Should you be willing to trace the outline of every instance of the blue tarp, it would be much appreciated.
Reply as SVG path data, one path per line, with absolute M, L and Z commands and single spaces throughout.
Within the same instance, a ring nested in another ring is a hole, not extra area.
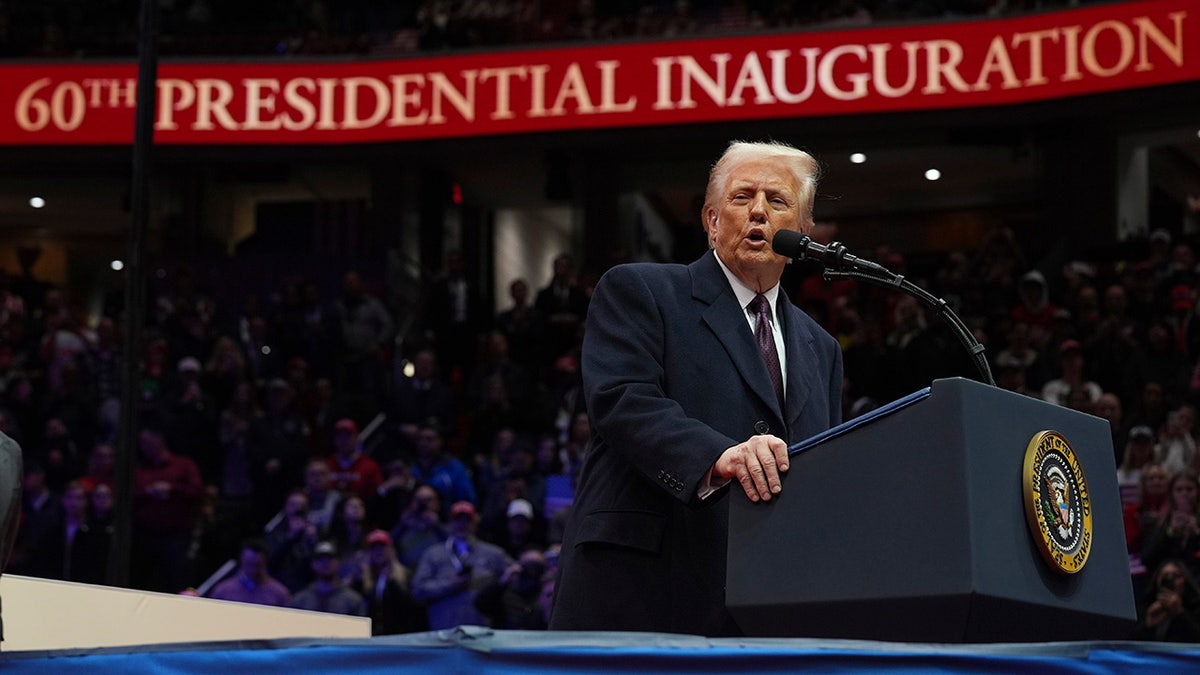
M 827 673 L 1028 673 L 1200 673 L 1200 646 L 1130 642 L 1079 642 L 1023 644 L 945 645 L 809 639 L 712 639 L 668 634 L 493 631 L 470 626 L 448 631 L 356 640 L 291 640 L 181 644 L 71 651 L 5 653 L 0 656 L 3 675 L 82 673 L 96 675 L 150 673 L 218 673 L 225 675 L 271 673 L 412 673 L 422 675 L 449 673 L 665 673 L 793 673 L 801 669 Z

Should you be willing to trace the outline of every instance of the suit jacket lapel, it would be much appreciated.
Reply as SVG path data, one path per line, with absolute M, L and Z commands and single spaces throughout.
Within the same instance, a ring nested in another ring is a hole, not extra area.
M 807 326 L 799 320 L 800 310 L 794 306 L 781 289 L 779 305 L 785 310 L 777 313 L 783 317 L 784 340 L 787 353 L 787 389 L 785 393 L 786 415 L 786 423 L 789 430 L 798 428 L 801 415 L 810 398 L 811 383 L 808 370 L 811 365 L 819 362 L 813 350 L 813 337 Z
M 774 411 L 780 421 L 784 418 L 747 321 L 744 316 L 746 310 L 740 306 L 715 258 L 715 254 L 711 252 L 690 265 L 693 285 L 693 296 L 709 306 L 702 311 L 702 318 L 722 343 L 746 385 Z M 789 380 L 792 371 L 789 364 Z

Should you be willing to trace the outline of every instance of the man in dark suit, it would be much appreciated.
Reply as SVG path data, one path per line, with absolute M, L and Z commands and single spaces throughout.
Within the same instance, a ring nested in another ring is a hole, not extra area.
M 570 630 L 633 630 L 722 636 L 741 634 L 725 607 L 724 591 L 729 498 L 769 501 L 782 490 L 781 473 L 788 469 L 787 446 L 839 423 L 843 357 L 836 341 L 781 293 L 778 282 L 788 260 L 771 250 L 772 236 L 781 229 L 809 232 L 818 165 L 808 154 L 785 145 L 733 143 L 712 169 L 701 216 L 712 250 L 690 265 L 637 264 L 616 266 L 602 278 L 591 301 L 583 352 L 583 376 L 592 434 L 563 543 L 551 628 Z M 760 294 L 769 301 L 765 316 L 747 311 Z M 778 363 L 772 379 L 768 359 Z

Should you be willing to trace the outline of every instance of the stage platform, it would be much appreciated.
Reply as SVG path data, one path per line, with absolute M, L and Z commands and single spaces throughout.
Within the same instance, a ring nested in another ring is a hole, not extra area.
M 469 626 L 447 631 L 361 639 L 302 639 L 211 642 L 94 649 L 16 652 L 0 655 L 0 669 L 5 675 L 183 673 L 408 673 L 427 675 L 446 673 L 495 674 L 552 673 L 792 673 L 802 670 L 829 673 L 1200 673 L 1200 646 L 1128 642 L 1086 642 L 974 645 L 945 645 L 802 639 L 708 639 L 670 634 L 497 631 Z

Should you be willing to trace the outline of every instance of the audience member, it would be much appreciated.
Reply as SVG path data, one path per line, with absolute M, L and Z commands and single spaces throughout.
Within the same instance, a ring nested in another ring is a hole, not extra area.
M 332 474 L 326 461 L 321 459 L 312 459 L 307 465 L 303 490 L 308 500 L 307 511 L 307 521 L 316 528 L 319 537 L 327 536 L 337 516 L 343 496 L 333 487 Z
M 383 482 L 382 473 L 377 463 L 363 452 L 359 443 L 359 430 L 357 424 L 349 418 L 344 418 L 335 423 L 333 439 L 333 452 L 326 460 L 329 467 L 333 488 L 346 495 L 352 495 L 364 500 L 371 496 Z
M 400 517 L 411 501 L 416 487 L 416 482 L 411 473 L 410 462 L 406 457 L 398 456 L 387 462 L 384 481 L 368 498 L 366 504 L 369 519 L 379 528 L 389 532 L 395 527 Z
M 52 417 L 46 421 L 41 450 L 37 459 L 45 469 L 47 487 L 54 492 L 60 492 L 71 479 L 79 474 L 83 459 L 65 422 L 58 417 Z
M 203 391 L 200 381 L 201 364 L 195 357 L 187 356 L 180 360 L 177 366 L 177 379 L 169 385 L 164 400 L 167 413 L 164 434 L 167 443 L 175 453 L 189 458 L 196 463 L 205 481 L 213 484 L 218 480 L 222 456 L 213 450 L 217 445 L 217 424 L 219 411 L 215 409 L 210 397 Z
M 1046 382 L 1042 389 L 1042 400 L 1061 406 L 1067 406 L 1072 392 L 1081 392 L 1088 404 L 1095 404 L 1104 392 L 1098 384 L 1086 379 L 1084 373 L 1084 356 L 1079 342 L 1075 340 L 1067 340 L 1058 346 L 1059 362 L 1059 376 Z
M 330 540 L 343 555 L 343 563 L 342 576 L 345 577 L 355 563 L 353 557 L 364 549 L 366 544 L 366 535 L 371 529 L 366 517 L 366 508 L 363 500 L 356 495 L 349 495 L 340 502 L 339 513 L 330 529 Z
M 290 603 L 292 608 L 356 616 L 367 616 L 367 606 L 362 596 L 343 582 L 339 575 L 340 561 L 338 550 L 332 542 L 322 541 L 313 549 L 311 567 L 315 578 L 307 587 L 295 594 Z
M 89 494 L 99 485 L 103 484 L 111 488 L 114 480 L 113 472 L 115 459 L 112 445 L 102 442 L 94 446 L 89 456 L 87 471 L 77 480 Z
M 417 452 L 412 468 L 413 477 L 420 483 L 428 484 L 437 490 L 442 501 L 449 503 L 460 501 L 476 502 L 476 493 L 469 470 L 457 459 L 445 453 L 443 439 L 437 427 L 427 424 L 421 425 L 417 433 Z
M 413 499 L 405 509 L 391 534 L 403 565 L 410 569 L 414 569 L 427 549 L 445 541 L 447 537 L 446 528 L 442 521 L 439 493 L 430 485 L 421 485 L 416 488 Z
M 208 596 L 215 599 L 281 607 L 290 606 L 291 594 L 287 587 L 272 577 L 268 571 L 266 546 L 260 541 L 246 541 L 242 546 L 237 574 L 219 583 Z
M 546 544 L 545 538 L 542 534 L 543 529 L 535 518 L 534 508 L 528 500 L 517 498 L 509 502 L 506 511 L 505 527 L 495 543 L 501 546 L 510 557 L 518 558 L 522 552 L 532 548 L 543 549 Z
M 36 548 L 35 559 L 29 561 L 29 568 L 25 573 L 38 577 L 88 583 L 103 583 L 108 561 L 100 557 L 107 552 L 105 532 L 94 530 L 88 518 L 88 497 L 82 485 L 73 481 L 65 486 L 61 499 L 62 506 L 58 521 L 42 532 L 42 540 Z
M 256 511 L 266 513 L 278 507 L 292 488 L 300 484 L 309 455 L 308 438 L 310 432 L 303 418 L 292 408 L 293 393 L 289 384 L 281 378 L 272 378 L 265 385 L 265 404 L 262 414 L 253 418 L 246 433 L 246 444 L 257 504 Z
M 434 349 L 420 349 L 413 357 L 413 377 L 397 379 L 389 421 L 398 434 L 399 447 L 407 453 L 415 452 L 417 431 L 421 424 L 429 424 L 437 427 L 443 438 L 453 435 L 457 428 L 457 405 L 453 388 L 439 377 L 437 358 Z
M 361 406 L 366 411 L 377 409 L 384 391 L 384 383 L 381 375 L 386 354 L 391 349 L 395 331 L 395 324 L 389 312 L 381 301 L 367 292 L 359 274 L 352 271 L 344 274 L 341 295 L 333 305 L 332 312 L 340 327 L 338 346 L 336 389 L 359 402 L 355 409 Z
M 1164 513 L 1143 530 L 1142 559 L 1147 568 L 1153 569 L 1168 559 L 1178 559 L 1191 571 L 1200 568 L 1200 511 L 1198 507 L 1198 496 L 1200 485 L 1195 474 L 1188 472 L 1181 472 L 1173 475 L 1169 481 L 1167 493 L 1167 507 Z
M 509 286 L 509 294 L 512 302 L 511 306 L 497 314 L 494 324 L 496 329 L 505 336 L 510 347 L 510 355 L 512 359 L 536 377 L 544 372 L 543 339 L 545 328 L 544 318 L 539 310 L 529 303 L 530 290 L 527 282 L 523 279 L 515 279 Z
M 1115 463 L 1119 466 L 1122 462 L 1128 438 L 1128 430 L 1124 423 L 1124 410 L 1122 402 L 1116 394 L 1105 391 L 1092 407 L 1093 414 L 1108 421 L 1113 447 Z
M 188 586 L 191 573 L 188 552 L 205 487 L 195 463 L 188 458 L 176 455 L 169 450 L 161 433 L 148 428 L 141 430 L 138 440 L 140 460 L 135 469 L 133 499 L 134 549 L 131 579 L 139 588 L 174 593 Z
M 1136 503 L 1141 499 L 1140 489 L 1142 478 L 1142 472 L 1145 467 L 1155 462 L 1155 437 L 1152 429 L 1148 426 L 1140 425 L 1130 430 L 1128 441 L 1123 453 L 1123 460 L 1117 471 L 1117 480 L 1122 502 L 1123 504 Z
M 258 504 L 248 443 L 250 426 L 259 415 L 253 383 L 245 380 L 236 387 L 228 406 L 220 412 L 217 424 L 217 453 L 218 478 L 214 482 L 220 491 L 216 515 L 219 529 L 226 534 L 226 544 L 233 544 L 247 537 L 271 516 L 269 509 L 275 508 L 278 504 Z
M 372 635 L 386 635 L 426 631 L 428 626 L 425 608 L 413 599 L 408 589 L 408 572 L 397 560 L 391 537 L 386 531 L 378 529 L 367 534 L 365 555 L 360 556 L 358 569 L 353 584 L 367 602 L 368 614 L 372 621 Z
M 474 341 L 486 315 L 477 285 L 467 276 L 462 251 L 452 250 L 446 254 L 442 274 L 430 284 L 425 312 L 436 346 L 438 362 L 444 365 L 449 373 L 457 373 L 464 378 L 473 367 L 475 354 Z
M 537 548 L 525 550 L 516 557 L 517 561 L 508 567 L 501 576 L 490 584 L 480 589 L 475 599 L 475 606 L 493 628 L 512 630 L 546 630 L 548 615 L 541 605 L 543 581 L 547 568 L 543 552 Z
M 1167 420 L 1159 435 L 1159 442 L 1156 449 L 1156 460 L 1170 474 L 1175 474 L 1186 469 L 1190 469 L 1196 456 L 1196 442 L 1191 433 L 1194 422 L 1194 409 L 1188 404 L 1172 410 L 1168 415 Z
M 1169 560 L 1163 562 L 1154 572 L 1152 585 L 1145 598 L 1138 603 L 1138 623 L 1131 638 L 1137 640 L 1186 643 L 1200 642 L 1200 590 L 1189 568 L 1177 561 Z
M 303 491 L 298 489 L 288 496 L 280 514 L 267 529 L 265 543 L 268 559 L 268 571 L 293 593 L 305 587 L 311 579 L 311 562 L 312 552 L 318 542 L 317 527 L 308 520 L 308 495 Z
M 574 260 L 570 254 L 562 253 L 555 257 L 552 264 L 552 274 L 550 282 L 538 292 L 534 306 L 544 319 L 545 327 L 543 338 L 546 350 L 544 355 L 550 362 L 563 354 L 576 343 L 580 329 L 587 314 L 589 298 L 577 282 Z
M 503 576 L 512 561 L 499 547 L 476 538 L 475 534 L 478 518 L 474 505 L 469 501 L 458 501 L 451 507 L 448 538 L 440 545 L 430 546 L 422 556 L 414 572 L 412 594 L 416 600 L 426 603 L 430 630 L 441 630 L 463 625 L 487 625 L 486 620 L 474 606 L 476 592 Z

